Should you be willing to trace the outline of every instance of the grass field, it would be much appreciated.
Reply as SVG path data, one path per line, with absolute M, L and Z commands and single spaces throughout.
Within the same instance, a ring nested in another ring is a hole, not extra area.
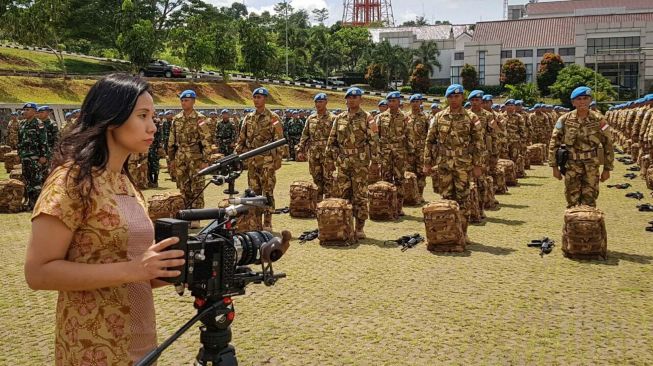
M 250 285 L 246 296 L 234 298 L 238 314 L 232 328 L 239 361 L 244 365 L 596 365 L 644 365 L 653 363 L 653 234 L 643 230 L 653 215 L 636 211 L 636 200 L 623 197 L 626 192 L 637 190 L 647 192 L 642 179 L 635 179 L 631 190 L 612 190 L 602 184 L 599 207 L 607 212 L 608 261 L 577 261 L 564 258 L 559 247 L 564 206 L 563 184 L 550 177 L 550 168 L 540 166 L 528 171 L 528 176 L 506 195 L 497 196 L 501 203 L 500 210 L 487 212 L 486 223 L 470 227 L 468 252 L 457 254 L 431 254 L 423 244 L 404 252 L 384 240 L 424 231 L 420 208 L 406 208 L 407 216 L 394 223 L 370 222 L 367 227 L 368 239 L 350 248 L 323 248 L 316 241 L 303 244 L 293 241 L 290 251 L 274 267 L 288 274 L 273 287 Z M 22 266 L 30 227 L 28 213 L 0 216 L 0 258 L 4 287 L 0 302 L 0 364 L 45 364 L 52 363 L 55 292 L 31 292 L 24 282 Z M 178 297 L 171 288 L 157 290 L 155 296 L 160 341 L 169 336 L 194 314 L 190 296 Z M 158 365 L 189 365 L 199 347 L 199 331 L 194 327 L 163 355 Z M 288 205 L 288 185 L 296 179 L 310 179 L 306 163 L 285 163 L 278 173 L 277 200 L 279 207 Z M 291 230 L 295 237 L 317 226 L 314 219 L 292 219 L 287 215 L 274 215 L 274 228 Z M 544 236 L 550 236 L 558 243 L 552 253 L 541 258 L 537 249 L 525 247 L 528 241 Z M 208 207 L 218 204 L 223 187 L 210 187 L 206 195 Z M 624 165 L 618 163 L 610 183 L 626 182 Z M 146 195 L 172 189 L 172 182 L 164 180 L 161 189 L 146 191 Z M 427 200 L 436 200 L 429 183 Z M 246 178 L 239 179 L 241 189 Z
M 43 72 L 52 72 L 57 73 L 62 72 L 59 62 L 55 55 L 50 53 L 27 50 L 8 48 L 0 48 L 0 69 L 5 70 Z M 68 73 L 75 74 L 91 74 L 106 73 L 116 71 L 125 71 L 129 70 L 129 65 L 102 61 L 89 58 L 68 55 L 64 55 L 64 62 Z

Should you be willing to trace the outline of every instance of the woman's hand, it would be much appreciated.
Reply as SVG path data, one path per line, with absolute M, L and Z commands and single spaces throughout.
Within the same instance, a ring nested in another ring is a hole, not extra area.
M 180 266 L 184 264 L 185 260 L 181 258 L 185 253 L 181 250 L 169 250 L 165 251 L 165 249 L 175 244 L 180 240 L 176 237 L 170 237 L 151 246 L 141 255 L 133 259 L 131 263 L 133 269 L 132 274 L 134 278 L 134 282 L 149 281 L 156 278 L 165 277 L 173 277 L 181 275 L 179 270 L 170 270 L 169 268 Z

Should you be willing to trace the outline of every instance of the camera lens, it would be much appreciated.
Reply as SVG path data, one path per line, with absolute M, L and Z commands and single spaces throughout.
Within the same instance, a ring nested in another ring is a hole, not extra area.
M 266 231 L 252 231 L 250 232 L 240 233 L 233 235 L 234 245 L 237 253 L 236 264 L 240 266 L 254 264 L 260 262 L 260 249 L 262 245 L 272 239 L 273 235 Z

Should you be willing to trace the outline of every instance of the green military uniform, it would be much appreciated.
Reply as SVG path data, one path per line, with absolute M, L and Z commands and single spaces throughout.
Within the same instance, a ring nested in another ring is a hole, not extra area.
M 326 154 L 326 146 L 335 117 L 332 113 L 327 111 L 321 115 L 314 113 L 308 117 L 300 140 L 297 146 L 297 150 L 303 152 L 308 150 L 308 156 L 309 170 L 314 182 L 318 187 L 318 199 L 321 200 L 323 196 L 327 198 L 330 197 L 333 183 L 333 161 L 328 160 Z
M 18 152 L 21 159 L 23 176 L 26 182 L 26 193 L 28 201 L 28 206 L 31 211 L 42 189 L 42 185 L 45 179 L 43 165 L 48 164 L 38 161 L 43 158 L 49 160 L 51 153 L 48 143 L 47 129 L 43 123 L 35 117 L 25 122 L 21 125 L 19 132 L 18 147 Z
M 217 123 L 215 135 L 216 137 L 215 142 L 219 149 L 220 153 L 225 155 L 229 155 L 233 153 L 233 148 L 235 144 L 237 136 L 237 131 L 236 127 L 234 123 L 228 119 L 223 119 Z
M 423 170 L 424 162 L 425 138 L 427 135 L 430 123 L 428 118 L 424 112 L 420 111 L 416 113 L 411 111 L 409 118 L 409 121 L 414 138 L 414 153 L 409 157 L 408 161 L 409 165 L 408 170 L 416 174 L 417 178 L 421 201 L 423 201 L 423 195 L 426 183 L 426 175 Z
M 287 134 L 289 150 L 290 158 L 292 160 L 296 160 L 296 146 L 300 141 L 304 127 L 304 122 L 299 118 L 292 118 L 287 124 Z
M 155 119 L 155 123 L 157 127 L 157 129 L 154 135 L 153 141 L 148 152 L 147 160 L 148 164 L 148 182 L 150 186 L 154 187 L 158 187 L 158 178 L 160 170 L 159 155 L 159 151 L 162 147 L 163 132 L 161 127 L 162 123 L 159 119 Z

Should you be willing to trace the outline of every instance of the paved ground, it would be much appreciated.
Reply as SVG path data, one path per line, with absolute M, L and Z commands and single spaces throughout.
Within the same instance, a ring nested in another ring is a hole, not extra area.
M 235 344 L 242 365 L 332 365 L 535 364 L 539 365 L 652 364 L 653 356 L 653 234 L 643 231 L 653 215 L 635 210 L 636 200 L 623 197 L 627 191 L 647 191 L 641 178 L 631 182 L 636 188 L 626 191 L 603 188 L 598 205 L 607 212 L 608 261 L 575 261 L 564 258 L 558 246 L 550 255 L 540 258 L 537 250 L 525 246 L 532 239 L 548 235 L 560 243 L 564 199 L 562 183 L 551 178 L 549 168 L 536 167 L 507 195 L 498 196 L 502 208 L 489 213 L 485 225 L 469 227 L 473 244 L 462 254 L 430 254 L 422 244 L 405 252 L 383 241 L 423 230 L 420 208 L 407 208 L 407 216 L 397 223 L 371 223 L 367 229 L 369 239 L 349 249 L 322 248 L 315 241 L 300 245 L 296 241 L 275 268 L 289 275 L 275 286 L 250 285 L 246 296 L 235 298 L 238 314 L 233 326 Z M 4 284 L 0 304 L 0 364 L 49 364 L 53 357 L 53 328 L 55 293 L 30 291 L 24 283 L 22 266 L 29 229 L 28 214 L 0 215 L 0 262 Z M 156 290 L 156 301 L 159 336 L 162 341 L 194 314 L 190 296 L 178 297 L 171 288 Z M 190 364 L 199 347 L 199 332 L 193 328 L 164 354 L 159 365 Z M 296 179 L 309 179 L 306 163 L 284 163 L 277 185 L 279 207 L 287 205 L 289 184 Z M 315 220 L 301 220 L 275 215 L 274 229 L 289 228 L 297 237 L 302 231 L 316 228 Z M 208 205 L 216 205 L 223 187 L 211 187 L 207 196 Z M 619 162 L 611 183 L 624 182 L 625 167 Z M 148 190 L 148 195 L 173 187 L 167 180 L 159 190 Z M 427 186 L 429 200 L 437 198 Z

